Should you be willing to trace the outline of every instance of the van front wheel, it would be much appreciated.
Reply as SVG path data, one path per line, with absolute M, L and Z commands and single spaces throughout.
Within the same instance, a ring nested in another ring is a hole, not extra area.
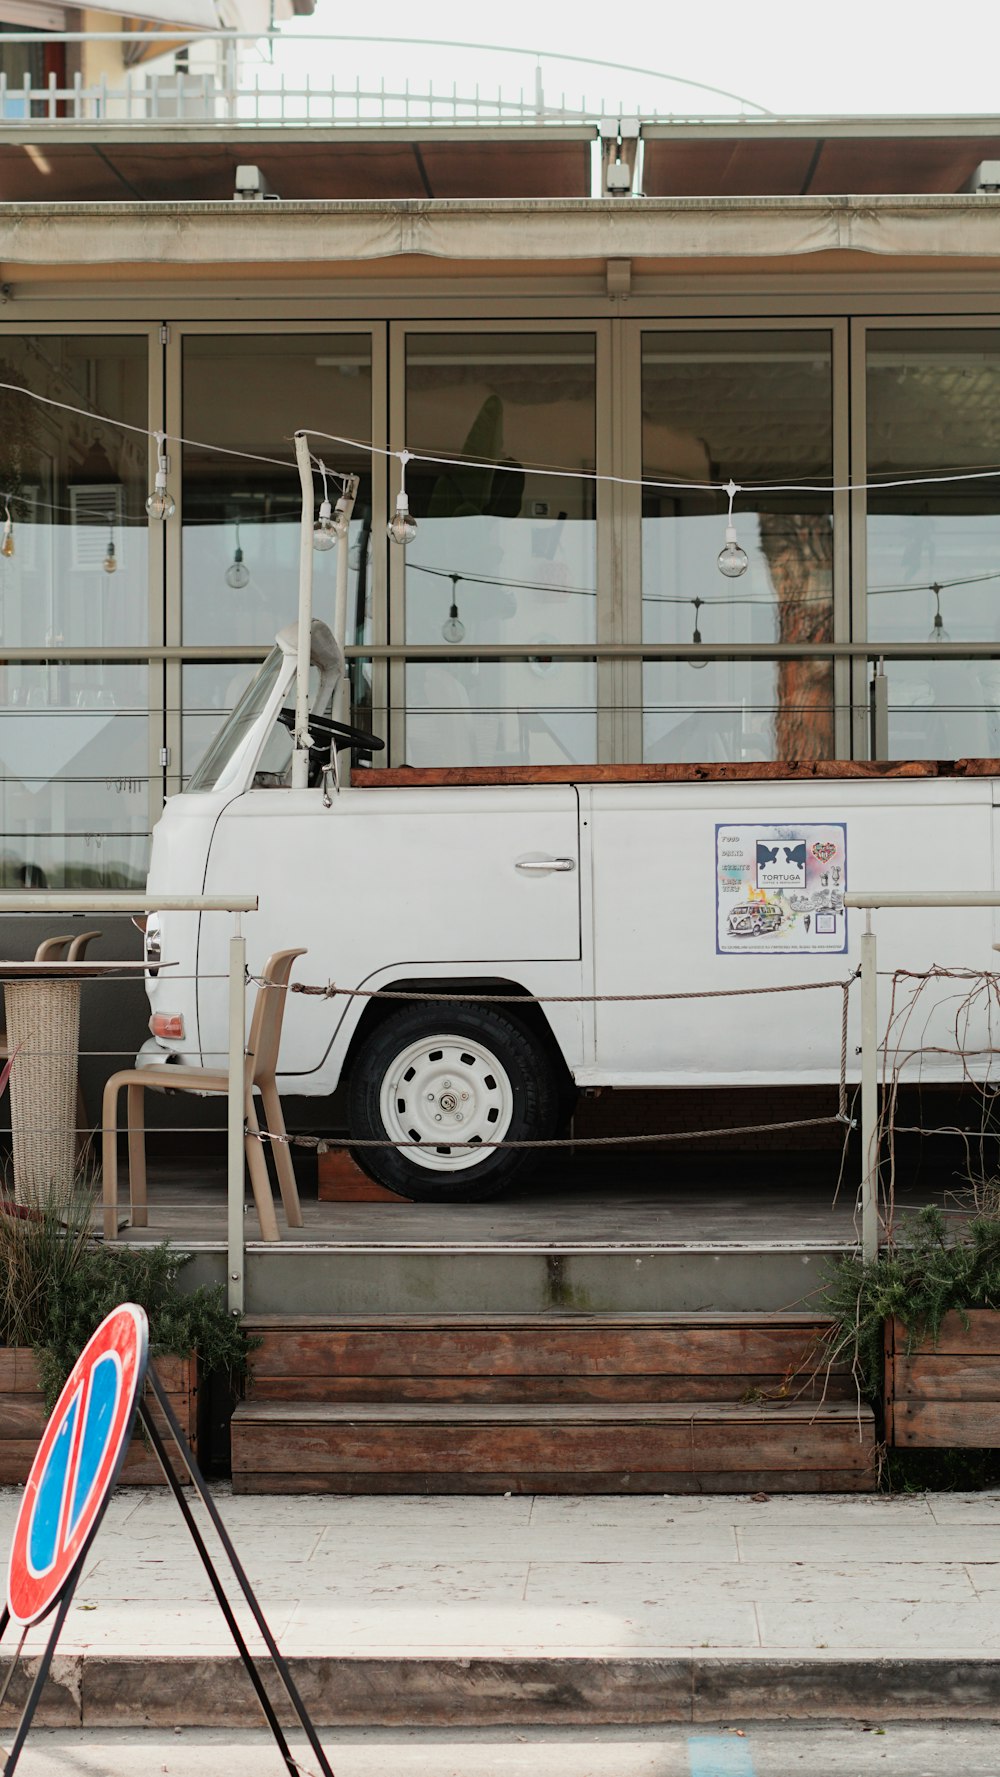
M 550 1139 L 556 1131 L 559 1098 L 549 1056 L 530 1030 L 502 1008 L 457 1002 L 447 1006 L 410 1007 L 388 1017 L 366 1037 L 353 1063 L 349 1091 L 349 1128 L 352 1142 L 401 1144 L 351 1147 L 354 1159 L 369 1175 L 401 1195 L 416 1201 L 474 1202 L 497 1195 L 538 1162 L 538 1150 L 500 1147 L 491 1144 Z

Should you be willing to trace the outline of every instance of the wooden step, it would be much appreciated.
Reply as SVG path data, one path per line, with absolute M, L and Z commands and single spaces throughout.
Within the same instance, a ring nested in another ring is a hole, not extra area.
M 254 1400 L 239 1406 L 232 1424 L 233 1482 L 236 1492 L 419 1493 L 632 1493 L 722 1491 L 865 1491 L 874 1488 L 875 1432 L 872 1411 L 843 1403 L 553 1404 L 302 1403 Z
M 380 1317 L 252 1317 L 247 1330 L 261 1341 L 250 1357 L 253 1401 L 374 1402 L 378 1401 L 571 1403 L 736 1401 L 768 1396 L 852 1402 L 856 1392 L 848 1366 L 827 1367 L 822 1338 L 831 1323 L 817 1314 L 550 1313 L 532 1315 L 388 1315 Z

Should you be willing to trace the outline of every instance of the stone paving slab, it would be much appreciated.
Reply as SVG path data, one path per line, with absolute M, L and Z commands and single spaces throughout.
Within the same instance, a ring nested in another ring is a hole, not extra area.
M 219 1487 L 216 1499 L 271 1625 L 322 1724 L 712 1721 L 737 1708 L 751 1718 L 899 1715 L 906 1719 L 1000 1719 L 1000 1495 L 563 1498 L 252 1498 Z M 122 1492 L 113 1499 L 84 1569 L 46 1696 L 43 1718 L 52 1725 L 247 1725 L 256 1708 L 212 1593 L 169 1495 Z M 20 1494 L 0 1491 L 0 1548 L 7 1548 Z M 236 1613 L 252 1648 L 264 1650 L 242 1599 Z M 43 1624 L 25 1644 L 27 1671 L 44 1642 Z M 15 1708 L 26 1679 L 18 1673 L 9 1704 Z
M 788 1777 L 797 1772 L 825 1777 L 997 1777 L 1000 1732 L 992 1726 L 952 1724 L 911 1727 L 895 1724 L 875 1730 L 858 1727 L 768 1725 L 748 1730 L 722 1723 L 713 1729 L 495 1730 L 328 1730 L 323 1736 L 324 1749 L 337 1777 L 507 1777 L 752 1777 Z M 149 1729 L 33 1733 L 25 1758 L 25 1773 L 35 1777 L 170 1777 L 270 1777 L 280 1768 L 271 1738 L 261 1733 Z M 305 1742 L 293 1736 L 290 1744 L 304 1771 L 313 1771 L 316 1762 Z

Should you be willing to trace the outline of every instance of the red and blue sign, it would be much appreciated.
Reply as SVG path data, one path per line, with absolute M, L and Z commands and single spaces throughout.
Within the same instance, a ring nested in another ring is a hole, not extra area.
M 125 1455 L 148 1360 L 148 1321 L 143 1308 L 123 1303 L 100 1324 L 76 1362 L 46 1426 L 28 1478 L 13 1537 L 7 1583 L 8 1606 L 13 1620 L 24 1627 L 37 1622 L 51 1609 L 74 1574 L 96 1532 Z

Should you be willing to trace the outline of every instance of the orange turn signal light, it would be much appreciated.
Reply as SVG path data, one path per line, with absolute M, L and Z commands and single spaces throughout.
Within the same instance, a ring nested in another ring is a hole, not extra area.
M 162 1038 L 183 1038 L 185 1034 L 184 1020 L 183 1015 L 177 1014 L 154 1013 L 149 1020 L 149 1029 L 154 1036 Z

